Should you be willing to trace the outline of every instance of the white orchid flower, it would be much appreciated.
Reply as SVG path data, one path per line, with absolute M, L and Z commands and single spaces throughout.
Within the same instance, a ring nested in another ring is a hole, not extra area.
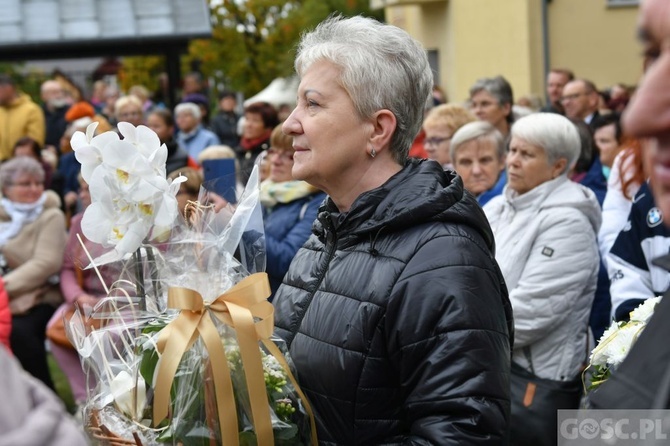
M 90 182 L 90 179 L 93 172 L 103 161 L 102 149 L 112 142 L 119 140 L 119 136 L 114 132 L 105 132 L 97 136 L 94 136 L 98 123 L 94 122 L 89 125 L 86 130 L 86 134 L 80 131 L 75 132 L 71 139 L 71 145 L 75 153 L 75 157 L 81 165 L 81 173 L 83 178 L 86 182 Z
M 131 124 L 122 121 L 118 126 L 120 132 L 124 137 L 124 141 L 127 141 L 134 145 L 141 155 L 150 163 L 156 174 L 165 177 L 166 175 L 166 162 L 168 154 L 167 148 L 165 144 L 161 144 L 157 135 L 149 128 L 142 125 L 135 127 Z
M 122 371 L 114 377 L 110 383 L 110 389 L 116 406 L 118 410 L 135 420 L 141 420 L 144 409 L 146 405 L 146 384 L 143 378 L 139 376 L 135 380 L 127 371 Z
M 177 193 L 181 182 L 186 181 L 185 176 L 169 182 L 165 177 L 166 146 L 161 145 L 157 135 L 146 126 L 135 127 L 127 123 L 119 123 L 119 128 L 126 139 L 105 137 L 111 131 L 92 138 L 94 128 L 88 127 L 86 136 L 77 136 L 78 149 L 87 166 L 87 174 L 92 203 L 86 210 L 82 222 L 82 230 L 87 238 L 106 247 L 114 247 L 114 250 L 96 259 L 95 263 L 99 265 L 121 259 L 137 250 L 144 241 L 172 226 L 178 214 Z

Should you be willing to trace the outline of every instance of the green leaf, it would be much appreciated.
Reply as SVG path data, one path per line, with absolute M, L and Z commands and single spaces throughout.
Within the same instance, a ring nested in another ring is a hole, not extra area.
M 298 429 L 297 425 L 291 424 L 290 426 L 279 429 L 274 430 L 274 438 L 277 440 L 291 440 L 295 438 L 298 434 Z
M 244 431 L 239 433 L 239 440 L 240 446 L 257 446 L 257 439 L 255 433 L 251 431 Z

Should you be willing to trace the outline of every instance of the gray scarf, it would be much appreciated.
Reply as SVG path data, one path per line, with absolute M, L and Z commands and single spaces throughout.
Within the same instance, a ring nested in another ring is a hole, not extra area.
M 24 225 L 31 223 L 37 219 L 43 210 L 47 195 L 44 192 L 39 199 L 33 203 L 18 203 L 10 201 L 6 198 L 2 198 L 0 203 L 10 217 L 10 221 L 0 223 L 0 248 L 3 248 L 9 240 L 13 238 L 20 232 Z

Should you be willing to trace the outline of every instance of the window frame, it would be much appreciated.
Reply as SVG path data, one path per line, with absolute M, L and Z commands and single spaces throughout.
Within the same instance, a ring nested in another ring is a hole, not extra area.
M 640 5 L 640 0 L 606 0 L 608 9 L 609 8 L 630 7 L 636 7 Z

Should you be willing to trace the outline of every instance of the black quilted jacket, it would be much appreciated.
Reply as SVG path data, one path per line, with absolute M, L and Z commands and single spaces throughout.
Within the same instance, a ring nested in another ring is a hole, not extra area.
M 382 186 L 359 196 L 348 213 L 339 213 L 329 198 L 320 209 L 313 234 L 296 256 L 274 300 L 276 311 L 276 333 L 288 342 L 300 383 L 316 413 L 320 445 L 412 444 L 437 445 L 504 444 L 509 416 L 509 378 L 513 323 L 506 287 L 494 257 L 493 235 L 481 209 L 472 196 L 464 191 L 461 179 L 432 161 L 412 161 Z

